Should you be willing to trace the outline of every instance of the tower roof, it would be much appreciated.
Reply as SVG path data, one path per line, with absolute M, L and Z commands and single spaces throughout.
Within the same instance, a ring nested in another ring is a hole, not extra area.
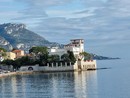
M 71 41 L 78 40 L 85 40 L 83 39 L 71 39 Z

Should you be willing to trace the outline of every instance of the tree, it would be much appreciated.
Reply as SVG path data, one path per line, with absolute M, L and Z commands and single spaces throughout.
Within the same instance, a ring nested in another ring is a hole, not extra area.
M 48 47 L 43 47 L 37 46 L 39 47 L 32 47 L 29 51 L 29 53 L 32 53 L 34 58 L 35 58 L 36 61 L 34 62 L 40 65 L 45 65 L 48 61 L 49 54 L 47 48 Z
M 79 60 L 82 60 L 84 57 L 85 60 L 89 60 L 93 58 L 92 57 L 91 54 L 86 52 L 83 52 L 78 55 L 80 55 Z
M 48 54 L 41 54 L 43 55 L 39 55 L 39 59 L 35 61 L 40 65 L 46 65 L 46 64 L 48 61 Z
M 2 64 L 8 65 L 12 65 L 14 69 L 18 69 L 22 66 L 31 65 L 35 65 L 36 63 L 34 60 L 27 56 L 25 56 L 20 58 L 19 58 L 15 60 L 12 60 L 8 59 L 3 61 Z
M 68 53 L 70 61 L 73 63 L 77 62 L 76 61 L 76 59 L 72 51 L 68 51 L 67 53 Z
M 7 59 L 3 61 L 2 60 L 1 64 L 9 65 L 13 65 L 14 61 L 9 59 Z
M 70 62 L 75 63 L 76 61 L 76 59 L 72 51 L 67 51 L 67 54 L 63 54 L 61 57 L 62 60 L 66 62 Z
M 52 61 L 53 62 L 55 62 L 60 60 L 60 56 L 58 55 L 51 55 Z
M 22 66 L 21 63 L 20 59 L 16 59 L 13 64 L 12 64 L 14 69 L 18 69 Z
M 29 57 L 27 56 L 22 57 L 15 60 L 18 61 L 19 61 L 21 65 L 31 65 L 35 64 L 35 61 Z
M 1 47 L 0 48 L 0 52 L 3 51 L 3 52 L 7 52 L 7 50 Z
M 63 54 L 61 57 L 61 60 L 66 62 L 70 62 L 69 54 L 65 53 L 67 54 Z
M 3 61 L 2 60 L 1 64 L 9 66 L 8 67 L 8 68 L 12 68 L 13 64 L 14 66 L 14 61 L 9 59 L 7 59 Z
M 5 58 L 7 50 L 1 47 L 0 48 L 0 56 L 4 56 Z
M 0 56 L 5 57 L 6 55 L 6 53 L 4 52 L 0 52 Z
M 49 57 L 48 55 L 48 60 L 46 61 L 51 62 L 55 62 L 60 60 L 60 59 L 59 55 L 50 55 Z
M 38 46 L 40 47 L 32 47 L 29 51 L 29 53 L 35 53 L 36 55 L 41 54 L 48 54 L 47 47 L 42 47 Z

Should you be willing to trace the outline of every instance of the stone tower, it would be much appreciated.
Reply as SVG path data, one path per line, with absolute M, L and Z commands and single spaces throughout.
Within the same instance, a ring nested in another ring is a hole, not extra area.
M 78 48 L 79 48 L 79 53 L 84 52 L 84 40 L 82 39 L 72 39 L 71 42 L 72 45 Z

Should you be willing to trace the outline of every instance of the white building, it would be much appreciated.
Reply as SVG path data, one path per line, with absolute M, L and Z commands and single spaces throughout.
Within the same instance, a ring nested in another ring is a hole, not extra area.
M 72 42 L 71 43 L 64 46 L 64 49 L 69 50 L 74 52 L 74 54 L 78 54 L 82 52 L 84 52 L 84 40 L 82 39 L 74 39 L 70 41 Z
M 64 54 L 67 53 L 67 50 L 63 49 L 65 48 L 61 49 L 57 47 L 53 47 L 49 49 L 48 50 L 49 54 L 52 55 L 59 55 L 60 57 Z
M 8 59 L 15 60 L 16 56 L 16 54 L 12 52 L 6 52 L 6 56 L 5 59 Z
M 68 52 L 66 51 L 72 51 L 74 53 L 75 57 L 79 57 L 80 55 L 79 54 L 83 52 L 84 52 L 84 40 L 82 39 L 75 39 L 71 40 L 72 41 L 68 44 L 63 46 L 65 47 L 61 49 L 60 49 L 57 47 L 53 47 L 49 49 L 48 50 L 49 54 L 52 55 L 57 55 L 61 56 L 66 53 Z

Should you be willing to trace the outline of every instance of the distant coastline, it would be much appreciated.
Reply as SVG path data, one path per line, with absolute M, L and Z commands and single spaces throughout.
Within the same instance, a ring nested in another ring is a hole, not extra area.
M 120 58 L 98 58 L 96 59 L 94 60 L 113 60 L 122 59 Z
M 122 58 L 116 57 L 110 57 L 100 56 L 95 54 L 91 54 L 93 57 L 93 59 L 98 60 L 115 60 L 120 59 Z

